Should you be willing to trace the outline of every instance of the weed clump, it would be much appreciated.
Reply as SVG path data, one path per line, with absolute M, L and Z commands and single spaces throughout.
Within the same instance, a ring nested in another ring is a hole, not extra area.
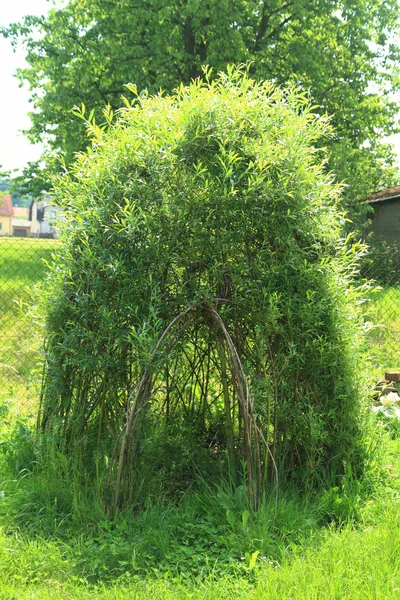
M 352 280 L 359 248 L 339 238 L 343 217 L 338 209 L 340 190 L 326 171 L 321 139 L 329 133 L 329 120 L 313 113 L 306 97 L 297 91 L 276 89 L 269 83 L 254 83 L 243 71 L 232 69 L 211 82 L 198 80 L 168 96 L 139 96 L 113 119 L 107 110 L 108 131 L 89 120 L 88 127 L 94 146 L 56 183 L 55 198 L 66 210 L 63 245 L 48 281 L 44 299 L 46 326 L 46 365 L 39 418 L 39 430 L 55 435 L 60 453 L 69 457 L 77 472 L 103 479 L 107 502 L 112 511 L 149 493 L 152 480 L 176 493 L 189 488 L 200 474 L 210 478 L 226 473 L 236 487 L 245 478 L 252 507 L 256 507 L 262 490 L 285 479 L 303 488 L 335 485 L 349 464 L 356 475 L 362 468 L 361 392 L 358 359 L 360 324 L 355 304 L 359 293 Z

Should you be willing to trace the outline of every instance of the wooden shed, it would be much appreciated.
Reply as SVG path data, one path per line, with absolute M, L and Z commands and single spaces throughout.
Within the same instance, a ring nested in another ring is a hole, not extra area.
M 371 195 L 366 201 L 373 209 L 368 216 L 371 223 L 371 230 L 378 236 L 382 238 L 389 243 L 396 243 L 400 246 L 400 186 L 397 186 L 384 189 Z

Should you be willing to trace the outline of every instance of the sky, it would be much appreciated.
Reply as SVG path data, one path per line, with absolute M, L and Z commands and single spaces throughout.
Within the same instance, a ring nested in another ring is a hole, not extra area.
M 18 67 L 24 67 L 25 63 L 23 47 L 19 48 L 14 52 L 9 41 L 0 36 L 0 80 L 1 84 L 0 103 L 0 130 L 1 134 L 0 155 L 0 170 L 18 170 L 23 168 L 28 162 L 37 160 L 40 156 L 42 149 L 40 144 L 32 145 L 20 131 L 29 128 L 30 122 L 28 114 L 32 109 L 29 99 L 29 90 L 25 87 L 19 87 L 19 82 L 13 75 Z M 62 6 L 65 0 L 0 0 L 0 26 L 6 26 L 10 23 L 18 21 L 25 15 L 30 14 L 40 15 L 45 13 L 54 6 Z M 395 145 L 400 162 L 400 134 L 388 139 Z
M 37 160 L 41 154 L 42 148 L 40 144 L 32 145 L 20 131 L 29 128 L 30 122 L 28 114 L 32 109 L 29 99 L 29 91 L 26 87 L 20 88 L 18 80 L 12 75 L 17 68 L 25 66 L 23 47 L 14 52 L 9 41 L 0 36 L 0 80 L 1 84 L 0 105 L 0 170 L 20 169 L 29 162 Z M 42 15 L 55 5 L 62 6 L 62 0 L 0 0 L 0 26 L 6 26 L 10 23 L 18 21 L 27 14 Z

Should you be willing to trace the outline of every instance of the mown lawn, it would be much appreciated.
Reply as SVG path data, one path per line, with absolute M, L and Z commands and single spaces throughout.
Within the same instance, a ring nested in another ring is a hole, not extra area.
M 44 261 L 51 261 L 51 256 L 59 245 L 60 241 L 49 239 L 0 237 L 0 285 L 3 290 L 18 290 L 21 296 L 25 299 L 30 298 L 31 286 L 43 279 L 46 272 L 46 265 Z

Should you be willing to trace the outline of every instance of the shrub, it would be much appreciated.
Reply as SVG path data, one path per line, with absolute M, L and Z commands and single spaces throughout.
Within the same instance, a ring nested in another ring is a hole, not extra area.
M 325 170 L 321 138 L 329 132 L 328 119 L 314 114 L 304 95 L 250 80 L 244 71 L 232 69 L 211 83 L 199 80 L 169 96 L 139 96 L 113 119 L 107 110 L 108 130 L 87 121 L 94 145 L 56 185 L 56 201 L 67 209 L 63 249 L 51 274 L 45 304 L 47 341 L 40 424 L 42 430 L 55 430 L 62 440 L 60 452 L 79 454 L 82 471 L 103 472 L 108 464 L 109 501 L 113 507 L 135 500 L 139 482 L 151 471 L 152 437 L 174 429 L 175 440 L 179 429 L 199 446 L 202 465 L 206 448 L 210 471 L 226 469 L 236 486 L 243 475 L 247 478 L 248 492 L 255 506 L 261 489 L 280 477 L 311 487 L 328 481 L 333 485 L 348 463 L 355 474 L 361 463 L 360 387 L 358 365 L 359 318 L 353 304 L 359 292 L 352 282 L 358 247 L 340 239 L 339 189 Z M 170 471 L 172 478 L 181 472 L 186 486 L 196 457 L 192 451 L 177 453 Z

